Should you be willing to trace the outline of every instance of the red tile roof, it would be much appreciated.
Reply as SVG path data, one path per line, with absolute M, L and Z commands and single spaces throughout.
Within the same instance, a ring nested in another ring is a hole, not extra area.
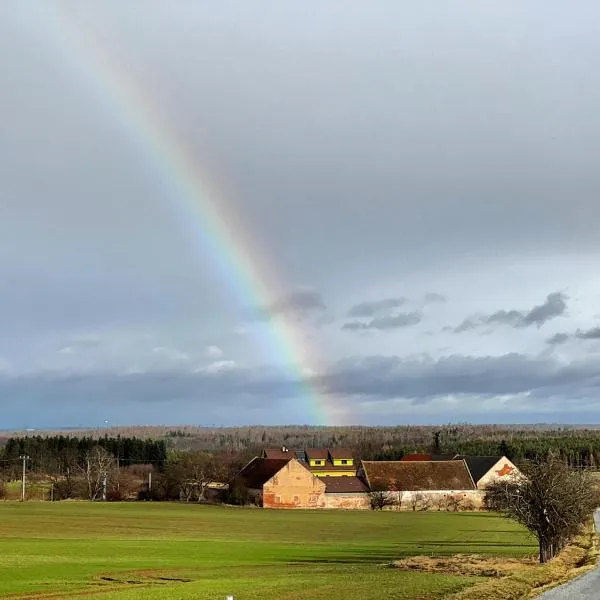
M 353 451 L 348 448 L 330 448 L 329 453 L 332 459 L 353 459 Z
M 311 448 L 306 450 L 306 454 L 309 459 L 310 460 L 314 459 L 319 460 L 328 459 L 328 448 Z
M 362 464 L 368 484 L 373 491 L 399 491 L 468 490 L 475 489 L 475 485 L 464 460 L 447 461 L 363 461 Z
M 239 475 L 242 479 L 248 488 L 257 489 L 261 488 L 264 484 L 282 469 L 289 461 L 292 457 L 285 459 L 280 459 L 262 458 L 256 457 L 242 469 Z

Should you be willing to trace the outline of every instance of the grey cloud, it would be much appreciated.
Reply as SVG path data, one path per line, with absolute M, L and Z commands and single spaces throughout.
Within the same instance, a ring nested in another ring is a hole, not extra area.
M 426 293 L 423 299 L 426 304 L 437 303 L 443 303 L 447 302 L 447 298 L 443 295 L 435 292 L 428 292 L 430 293 Z
M 547 343 L 550 344 L 555 345 L 564 343 L 570 339 L 591 340 L 600 340 L 600 327 L 596 327 L 586 330 L 579 329 L 575 332 L 571 334 L 565 333 L 558 333 L 548 338 Z
M 578 330 L 575 335 L 577 338 L 587 340 L 600 339 L 600 327 L 596 327 L 588 330 Z
M 299 320 L 303 320 L 313 315 L 319 314 L 322 318 L 322 314 L 327 308 L 321 294 L 315 290 L 307 288 L 295 290 L 284 296 L 279 298 L 269 305 L 264 307 L 259 307 L 251 311 L 250 315 L 251 319 L 267 321 L 277 316 L 290 316 Z
M 372 317 L 382 312 L 388 312 L 405 304 L 406 299 L 401 297 L 395 298 L 388 298 L 377 301 L 365 301 L 351 307 L 347 314 L 348 317 L 358 318 L 365 317 Z
M 570 389 L 574 393 L 584 389 L 598 389 L 600 385 L 598 374 L 600 363 L 597 359 L 573 362 L 565 366 L 550 358 L 530 357 L 516 352 L 500 356 L 477 357 L 461 355 L 454 355 L 439 359 L 407 359 L 391 356 L 360 357 L 339 362 L 330 372 L 319 379 L 319 383 L 331 393 L 384 398 L 404 397 L 424 400 L 447 395 L 468 395 L 484 397 L 535 392 L 542 397 L 564 393 L 568 399 Z
M 123 375 L 105 374 L 71 375 L 52 377 L 42 375 L 14 378 L 0 378 L 0 394 L 18 400 L 37 403 L 36 424 L 56 425 L 69 423 L 70 413 L 100 416 L 118 409 L 121 422 L 139 422 L 139 411 L 164 417 L 165 405 L 172 416 L 174 406 L 187 410 L 188 420 L 198 407 L 198 399 L 202 399 L 202 412 L 206 421 L 222 410 L 228 411 L 224 417 L 229 423 L 236 422 L 236 415 L 246 410 L 245 422 L 251 420 L 252 411 L 270 411 L 273 419 L 273 403 L 299 399 L 304 393 L 303 388 L 288 372 L 276 369 L 252 369 L 233 368 L 215 372 L 197 372 L 171 371 Z M 600 387 L 599 371 L 600 363 L 597 358 L 575 361 L 565 365 L 548 357 L 530 357 L 516 352 L 504 355 L 477 357 L 465 355 L 453 355 L 436 360 L 427 356 L 419 358 L 403 358 L 395 356 L 360 356 L 340 361 L 331 366 L 322 374 L 312 377 L 308 383 L 325 395 L 345 396 L 349 406 L 366 399 L 383 400 L 408 399 L 417 404 L 448 395 L 487 398 L 497 396 L 526 394 L 540 401 L 551 398 L 595 398 Z M 9 407 L 4 426 L 14 426 L 16 410 Z
M 479 315 L 467 318 L 460 325 L 456 327 L 454 331 L 458 333 L 472 329 L 483 325 L 496 324 L 502 324 L 517 328 L 522 328 L 535 325 L 539 328 L 547 322 L 566 313 L 568 296 L 561 292 L 555 292 L 549 294 L 544 302 L 528 310 L 500 310 L 488 315 Z
M 566 303 L 568 296 L 561 292 L 555 292 L 548 295 L 546 300 L 543 304 L 536 306 L 523 316 L 522 325 L 526 326 L 534 324 L 539 327 L 548 321 L 554 318 L 565 314 L 567 307 Z
M 379 317 L 366 321 L 351 321 L 344 324 L 341 329 L 352 331 L 377 330 L 388 330 L 406 327 L 418 324 L 422 319 L 422 314 L 417 311 L 412 312 Z
M 546 340 L 547 343 L 553 345 L 557 345 L 562 344 L 568 341 L 571 336 L 569 334 L 565 333 L 557 333 L 552 336 Z

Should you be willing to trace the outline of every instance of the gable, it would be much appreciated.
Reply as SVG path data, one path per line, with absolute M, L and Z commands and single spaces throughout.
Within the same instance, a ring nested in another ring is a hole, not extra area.
M 294 459 L 288 462 L 269 479 L 263 483 L 265 489 L 273 490 L 276 488 L 291 490 L 293 488 L 301 487 L 314 493 L 323 493 L 326 487 L 325 483 L 311 473 L 306 467 Z

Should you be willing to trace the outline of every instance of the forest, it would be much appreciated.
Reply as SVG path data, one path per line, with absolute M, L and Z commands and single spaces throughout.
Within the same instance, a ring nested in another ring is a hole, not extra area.
M 82 465 L 88 452 L 96 445 L 101 446 L 123 465 L 150 464 L 159 469 L 173 453 L 197 452 L 240 457 L 236 463 L 260 454 L 263 448 L 285 446 L 298 449 L 312 447 L 344 447 L 352 449 L 357 459 L 376 460 L 395 460 L 410 452 L 431 452 L 439 454 L 505 455 L 514 461 L 545 459 L 552 454 L 563 460 L 571 467 L 600 468 L 600 428 L 547 425 L 488 425 L 454 424 L 447 425 L 366 427 L 362 426 L 307 426 L 196 427 L 192 426 L 170 427 L 113 427 L 108 430 L 54 431 L 29 433 L 13 432 L 0 439 L 0 458 L 6 466 L 25 453 L 31 458 L 30 467 L 35 470 L 60 473 L 74 463 Z

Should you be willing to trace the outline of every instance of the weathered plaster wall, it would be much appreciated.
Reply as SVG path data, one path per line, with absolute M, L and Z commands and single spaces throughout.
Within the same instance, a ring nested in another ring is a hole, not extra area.
M 370 509 L 370 502 L 368 493 L 326 493 L 322 495 L 321 506 L 322 508 L 333 509 L 346 509 L 359 510 Z
M 268 508 L 318 508 L 322 497 L 325 491 L 325 484 L 313 475 L 305 468 L 293 459 L 286 465 L 277 474 L 263 485 L 263 507 Z
M 456 510 L 460 511 L 469 510 L 479 510 L 483 508 L 484 492 L 480 490 L 455 490 L 451 491 L 444 490 L 440 491 L 417 491 L 389 492 L 390 496 L 394 499 L 395 504 L 385 508 L 389 510 L 401 510 L 405 511 L 420 510 L 427 510 L 431 511 L 442 510 Z

